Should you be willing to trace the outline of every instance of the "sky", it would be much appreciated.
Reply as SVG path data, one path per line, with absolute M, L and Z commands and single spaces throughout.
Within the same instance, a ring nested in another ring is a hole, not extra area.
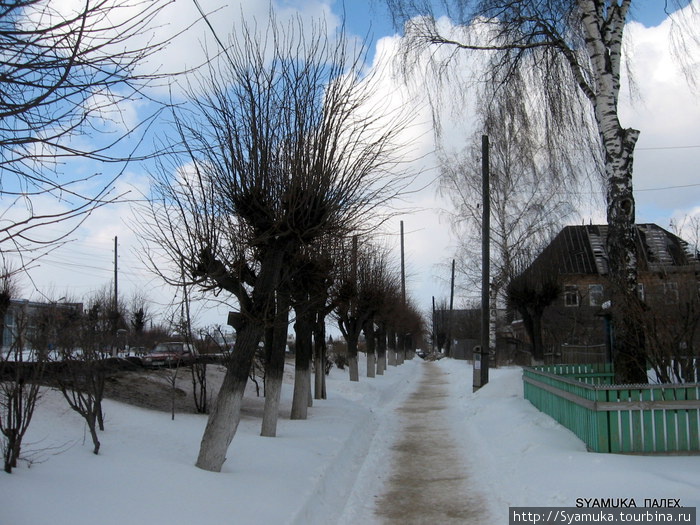
M 654 222 L 666 228 L 672 218 L 679 224 L 688 214 L 700 214 L 700 183 L 697 166 L 700 154 L 700 97 L 689 88 L 668 45 L 668 24 L 659 0 L 638 0 L 627 32 L 633 56 L 630 66 L 636 80 L 637 95 L 632 97 L 623 92 L 620 107 L 622 124 L 642 130 L 635 156 L 635 193 L 637 201 L 637 222 Z M 67 298 L 80 300 L 99 289 L 112 286 L 114 270 L 114 237 L 118 238 L 117 272 L 119 289 L 126 299 L 138 291 L 150 299 L 152 313 L 162 314 L 174 310 L 169 305 L 179 298 L 178 291 L 163 284 L 141 261 L 144 250 L 130 227 L 133 223 L 132 203 L 125 202 L 96 210 L 71 237 L 72 241 L 38 261 L 22 280 L 23 297 L 37 300 Z M 412 141 L 415 167 L 421 174 L 415 184 L 415 191 L 396 204 L 399 213 L 386 224 L 382 236 L 398 260 L 400 221 L 404 224 L 407 291 L 421 310 L 428 313 L 433 295 L 438 299 L 448 296 L 448 268 L 454 252 L 454 240 L 444 212 L 450 205 L 436 194 L 438 166 L 433 153 L 435 146 L 430 112 L 423 101 L 412 108 L 416 119 L 408 135 Z M 369 39 L 368 70 L 395 55 L 399 37 L 391 24 L 385 4 L 378 0 L 352 0 L 344 3 L 330 0 L 281 0 L 273 3 L 282 18 L 299 14 L 304 20 L 324 16 L 330 28 L 337 27 L 345 14 L 349 34 Z M 158 67 L 164 71 L 175 71 L 201 62 L 203 42 L 210 42 L 207 29 L 200 22 L 178 37 L 160 60 Z M 201 7 L 215 14 L 211 19 L 218 32 L 225 34 L 231 21 L 241 17 L 263 19 L 267 16 L 267 4 L 253 0 L 242 1 L 200 0 Z M 148 166 L 131 163 L 116 183 L 116 193 L 125 193 L 125 201 L 135 201 L 148 193 Z M 173 34 L 197 18 L 193 3 L 184 1 L 171 4 L 163 15 L 164 27 Z M 225 324 L 228 307 L 206 302 L 199 302 L 192 308 L 195 326 Z M 451 121 L 450 138 L 458 144 L 472 136 L 470 117 L 473 108 L 465 106 L 463 113 Z M 391 102 L 399 90 L 416 97 L 415 88 L 402 88 L 399 78 L 387 78 L 377 96 Z M 128 108 L 125 126 L 134 125 L 149 109 L 147 104 L 134 104 Z M 581 211 L 578 222 L 604 222 L 604 209 L 599 206 Z M 455 299 L 455 305 L 462 305 L 480 293 L 476 290 Z M 80 165 L 80 170 L 104 171 L 108 177 L 111 167 Z M 41 202 L 36 204 L 50 210 L 55 203 Z M 166 89 L 154 91 L 155 96 L 166 96 Z
M 425 432 L 406 409 L 416 393 L 425 393 L 422 377 L 428 366 L 439 368 L 438 390 L 429 403 L 438 408 L 419 422 L 432 431 L 425 444 L 446 443 L 442 449 L 465 474 L 464 486 L 453 498 L 469 498 L 480 507 L 478 524 L 506 524 L 509 507 L 557 506 L 576 507 L 578 499 L 633 498 L 640 508 L 646 499 L 674 498 L 685 507 L 700 507 L 700 457 L 602 454 L 587 452 L 584 442 L 523 399 L 522 371 L 519 367 L 491 369 L 489 384 L 472 394 L 472 366 L 466 361 L 443 359 L 433 364 L 417 358 L 374 378 L 350 383 L 346 372 L 334 367 L 327 379 L 328 400 L 314 401 L 307 420 L 289 420 L 293 386 L 289 380 L 283 386 L 277 438 L 259 436 L 263 397 L 256 397 L 251 381 L 244 400 L 243 415 L 221 473 L 209 473 L 193 467 L 207 416 L 177 412 L 173 421 L 169 413 L 143 409 L 106 399 L 103 404 L 106 419 L 99 456 L 92 455 L 91 440 L 84 435 L 84 422 L 66 403 L 58 391 L 47 391 L 41 398 L 23 444 L 24 459 L 10 475 L 0 472 L 0 520 L 15 525 L 90 525 L 137 525 L 210 523 L 316 525 L 386 524 L 375 512 L 388 489 L 396 466 L 395 452 L 422 454 L 420 450 L 401 447 L 401 436 Z M 427 472 L 420 479 L 434 479 L 439 489 L 454 490 L 454 484 L 438 483 L 445 471 Z M 190 374 L 180 374 L 178 388 L 189 390 Z M 168 389 L 165 377 L 153 373 L 150 379 Z M 285 377 L 294 377 L 291 367 Z

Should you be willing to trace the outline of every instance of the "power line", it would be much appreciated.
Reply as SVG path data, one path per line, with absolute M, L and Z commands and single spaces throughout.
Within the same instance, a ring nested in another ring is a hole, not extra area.
M 654 188 L 649 188 L 635 189 L 634 191 L 640 192 L 645 191 L 658 191 L 662 190 L 675 189 L 692 187 L 696 187 L 700 186 L 700 183 L 694 183 L 696 184 L 679 185 L 662 187 Z
M 642 151 L 663 150 L 687 149 L 700 148 L 700 145 L 687 145 L 685 146 L 669 146 L 647 147 L 636 147 L 634 151 Z

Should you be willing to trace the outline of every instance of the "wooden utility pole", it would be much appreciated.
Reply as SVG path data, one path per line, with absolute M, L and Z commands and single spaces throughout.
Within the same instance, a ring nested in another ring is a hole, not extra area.
M 406 302 L 405 277 L 405 268 L 404 245 L 404 225 L 403 221 L 400 221 L 400 240 L 401 262 L 401 284 L 402 300 L 402 304 L 405 308 Z
M 357 314 L 357 298 L 358 284 L 357 280 L 358 258 L 358 236 L 354 234 L 352 238 L 351 259 L 351 280 L 353 288 L 353 292 L 351 295 L 351 314 L 354 324 Z
M 489 351 L 489 331 L 490 309 L 489 305 L 490 295 L 490 212 L 489 153 L 489 140 L 487 135 L 482 135 L 482 278 L 481 301 L 481 343 L 479 352 L 474 352 L 473 390 L 477 390 L 488 383 Z
M 452 357 L 452 339 L 453 317 L 454 285 L 455 287 L 455 261 L 454 258 L 452 262 L 451 273 L 451 287 L 450 298 L 449 313 L 447 331 L 446 354 L 448 357 Z
M 113 307 L 114 315 L 117 316 L 118 306 L 118 251 L 118 238 L 116 235 L 114 238 L 114 292 Z
M 432 353 L 436 352 L 435 351 L 436 335 L 436 315 L 435 302 L 435 298 L 436 297 L 432 296 Z

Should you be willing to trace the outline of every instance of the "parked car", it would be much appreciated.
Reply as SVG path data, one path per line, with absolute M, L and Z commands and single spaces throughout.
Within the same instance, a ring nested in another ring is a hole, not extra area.
M 197 351 L 193 345 L 182 342 L 168 342 L 156 344 L 156 347 L 142 358 L 143 365 L 147 367 L 168 367 L 184 365 L 191 365 L 199 353 Z

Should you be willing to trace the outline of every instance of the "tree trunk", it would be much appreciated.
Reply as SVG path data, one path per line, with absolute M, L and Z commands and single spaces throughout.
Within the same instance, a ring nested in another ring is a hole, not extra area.
M 365 336 L 367 356 L 367 378 L 375 378 L 376 357 L 375 348 L 375 336 L 374 323 L 371 319 L 365 323 L 363 331 Z
M 397 366 L 396 343 L 396 334 L 393 328 L 391 326 L 388 330 L 388 341 L 387 345 L 388 359 L 388 366 Z
M 604 152 L 605 172 L 607 184 L 607 211 L 608 233 L 607 239 L 609 274 L 613 287 L 612 319 L 614 330 L 614 359 L 616 367 L 616 381 L 623 383 L 646 383 L 646 358 L 643 338 L 633 315 L 639 300 L 637 294 L 637 251 L 635 217 L 635 206 L 632 180 L 634 151 L 639 134 L 639 130 L 622 128 L 618 116 L 618 105 L 623 33 L 630 3 L 626 2 L 607 9 L 605 20 L 601 20 L 601 11 L 597 2 L 588 0 L 579 2 L 579 6 L 586 47 L 590 60 L 594 89 L 588 88 L 584 79 L 579 79 L 579 85 L 592 104 Z
M 285 251 L 277 249 L 269 252 L 263 257 L 251 300 L 246 312 L 240 317 L 245 320 L 237 334 L 235 347 L 227 362 L 227 370 L 214 407 L 209 416 L 201 442 L 196 466 L 205 470 L 219 472 L 226 458 L 226 453 L 238 427 L 243 396 L 257 347 L 264 333 L 265 322 L 270 319 L 270 310 L 274 300 L 274 292 L 277 287 Z
M 94 413 L 87 418 L 87 422 L 94 448 L 93 449 L 93 453 L 98 456 L 100 448 L 100 443 L 97 432 L 96 419 L 96 414 Z
M 268 437 L 275 437 L 279 412 L 279 406 L 283 381 L 287 335 L 289 320 L 289 308 L 290 296 L 285 292 L 278 289 L 275 319 L 270 335 L 266 358 L 265 385 L 265 400 L 263 418 L 261 428 L 261 436 Z
M 606 168 L 608 184 L 608 195 L 607 217 L 608 227 L 607 248 L 609 256 L 609 275 L 613 286 L 612 319 L 614 334 L 614 358 L 616 377 L 616 382 L 626 384 L 636 384 L 648 382 L 646 371 L 646 355 L 642 330 L 634 313 L 639 311 L 639 299 L 637 289 L 637 229 L 635 223 L 635 207 L 632 184 L 632 153 L 639 133 L 634 130 L 620 130 L 622 147 L 625 153 L 622 159 L 606 155 Z
M 325 385 L 326 352 L 325 329 L 325 323 L 322 315 L 318 313 L 316 324 L 314 338 L 314 364 L 315 376 L 314 395 L 315 399 L 325 399 L 324 391 Z
M 495 365 L 496 355 L 496 343 L 497 321 L 497 298 L 499 289 L 492 280 L 490 285 L 489 294 L 489 354 L 488 356 L 490 360 L 493 355 Z
M 359 373 L 358 360 L 357 356 L 358 352 L 357 348 L 358 340 L 357 334 L 349 332 L 346 338 L 349 375 L 350 381 L 359 382 Z
M 243 396 L 256 349 L 263 333 L 262 324 L 258 321 L 250 320 L 238 331 L 235 347 L 228 360 L 226 373 L 214 406 L 209 416 L 201 442 L 196 466 L 202 469 L 219 473 L 226 458 L 226 453 L 238 427 Z
M 295 379 L 291 415 L 291 419 L 306 419 L 307 415 L 308 403 L 310 395 L 310 363 L 312 351 L 312 324 L 309 318 L 308 306 L 303 304 L 300 308 L 296 309 L 297 319 L 295 324 L 296 340 L 295 373 Z
M 377 375 L 383 375 L 386 368 L 386 329 L 384 323 L 380 323 L 379 328 L 377 332 Z

